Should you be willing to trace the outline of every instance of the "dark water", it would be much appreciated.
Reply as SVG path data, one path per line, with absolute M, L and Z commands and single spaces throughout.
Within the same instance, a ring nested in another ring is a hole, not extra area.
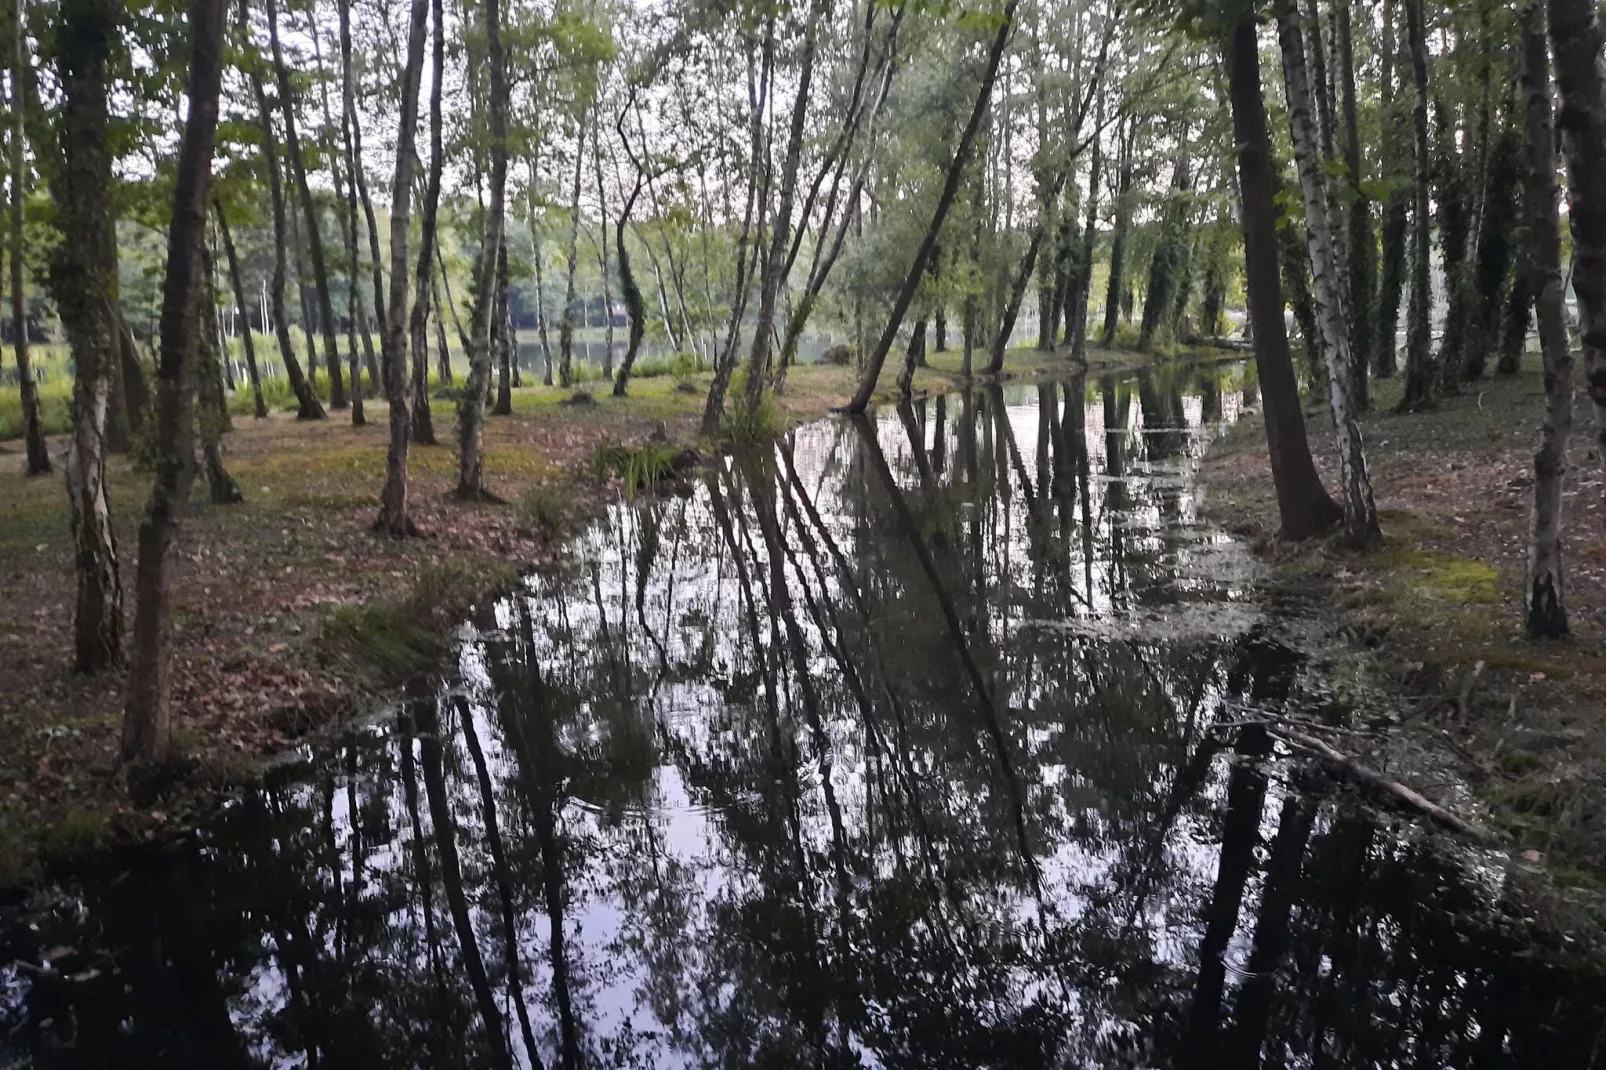
M 1586 1067 L 1601 1020 L 1601 973 L 1569 963 L 1565 939 L 1529 925 L 1500 859 L 1442 845 L 1426 832 L 1348 801 L 1252 728 L 1210 732 L 1244 705 L 1298 701 L 1307 687 L 1300 657 L 1271 638 L 1247 555 L 1200 520 L 1193 472 L 1208 441 L 1242 406 L 1235 367 L 957 396 L 865 423 L 823 422 L 701 478 L 687 496 L 620 508 L 579 542 L 564 573 L 539 576 L 465 625 L 456 676 L 406 704 L 400 720 L 233 806 L 185 845 L 86 877 L 1 951 L 0 1066 L 639 1067 Z

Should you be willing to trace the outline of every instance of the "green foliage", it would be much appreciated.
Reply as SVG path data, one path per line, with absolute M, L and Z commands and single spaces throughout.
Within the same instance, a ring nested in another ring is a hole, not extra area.
M 738 444 L 757 444 L 772 441 L 779 433 L 780 425 L 769 396 L 767 394 L 758 406 L 751 408 L 739 403 L 728 407 L 725 415 L 724 428 L 729 438 Z
M 674 471 L 679 452 L 667 442 L 652 440 L 638 446 L 628 446 L 618 443 L 605 443 L 598 447 L 594 460 L 594 472 L 600 480 L 616 475 L 624 483 L 627 494 L 631 495 L 669 477 Z
M 701 359 L 695 353 L 679 352 L 671 355 L 651 357 L 638 361 L 632 370 L 631 377 L 637 379 L 648 379 L 665 376 L 684 377 L 703 371 Z

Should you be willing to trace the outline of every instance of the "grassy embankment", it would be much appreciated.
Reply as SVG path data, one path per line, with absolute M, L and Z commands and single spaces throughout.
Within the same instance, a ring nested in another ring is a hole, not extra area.
M 432 407 L 439 446 L 412 449 L 412 512 L 428 538 L 398 543 L 369 535 L 386 455 L 386 409 L 370 400 L 366 428 L 353 428 L 346 412 L 314 424 L 295 421 L 288 392 L 276 387 L 272 417 L 255 421 L 244 389 L 234 398 L 235 428 L 227 441 L 227 464 L 246 495 L 241 506 L 212 507 L 200 481 L 180 537 L 174 589 L 174 689 L 182 790 L 150 806 L 134 808 L 115 758 L 122 694 L 120 672 L 86 679 L 70 672 L 73 583 L 66 503 L 59 476 L 29 480 L 22 475 L 20 442 L 0 446 L 10 457 L 0 468 L 0 575 L 8 596 L 0 607 L 0 818 L 0 886 L 37 877 L 41 857 L 70 856 L 88 845 L 150 834 L 208 795 L 253 775 L 260 758 L 338 728 L 375 707 L 404 682 L 439 665 L 452 625 L 473 601 L 510 582 L 519 570 L 550 560 L 560 535 L 617 490 L 594 479 L 594 459 L 605 442 L 641 443 L 661 427 L 673 442 L 694 443 L 708 376 L 662 374 L 633 381 L 629 398 L 615 400 L 596 382 L 594 405 L 562 405 L 570 392 L 532 385 L 514 393 L 515 415 L 488 419 L 485 450 L 490 487 L 511 505 L 460 505 L 446 498 L 456 479 L 455 404 L 437 399 Z M 771 418 L 780 427 L 814 418 L 847 401 L 856 383 L 853 369 L 805 365 L 795 370 Z M 136 529 L 152 480 L 125 457 L 112 457 L 107 472 L 125 589 L 133 587 Z M 916 380 L 921 391 L 948 389 L 957 381 L 958 355 L 937 353 Z M 1068 367 L 1064 359 L 1019 350 L 1006 362 L 1009 375 L 1030 375 Z M 1121 354 L 1093 353 L 1096 364 L 1131 362 Z M 0 402 L 17 404 L 13 387 Z
M 1533 642 L 1523 636 L 1523 601 L 1532 492 L 1532 457 L 1541 417 L 1542 385 L 1535 355 L 1520 376 L 1479 381 L 1426 414 L 1396 415 L 1400 379 L 1376 384 L 1375 406 L 1362 422 L 1385 541 L 1374 553 L 1345 552 L 1332 540 L 1290 545 L 1275 541 L 1276 514 L 1261 420 L 1246 419 L 1218 444 L 1207 464 L 1210 510 L 1223 525 L 1252 539 L 1273 565 L 1278 590 L 1314 611 L 1334 642 L 1324 656 L 1338 692 L 1372 696 L 1407 711 L 1399 737 L 1408 743 L 1427 734 L 1447 749 L 1496 830 L 1527 860 L 1542 863 L 1559 885 L 1595 907 L 1606 901 L 1606 634 L 1606 545 L 1600 463 L 1593 452 L 1593 414 L 1582 392 L 1577 399 L 1563 532 L 1572 638 L 1561 642 Z M 1306 414 L 1313 446 L 1330 488 L 1336 486 L 1330 419 L 1323 408 Z

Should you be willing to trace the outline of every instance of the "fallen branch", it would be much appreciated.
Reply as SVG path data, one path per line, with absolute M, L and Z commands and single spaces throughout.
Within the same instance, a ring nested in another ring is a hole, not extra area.
M 1387 778 L 1367 768 L 1320 739 L 1267 723 L 1266 731 L 1321 758 L 1356 781 L 1427 817 L 1444 827 L 1464 837 L 1479 843 L 1489 843 L 1493 839 L 1489 833 L 1428 800 L 1407 786 Z

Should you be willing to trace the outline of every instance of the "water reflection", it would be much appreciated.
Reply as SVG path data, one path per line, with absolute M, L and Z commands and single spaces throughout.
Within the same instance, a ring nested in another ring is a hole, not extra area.
M 566 570 L 532 578 L 466 626 L 456 677 L 408 706 L 395 729 L 355 743 L 306 778 L 272 786 L 234 806 L 190 845 L 91 878 L 34 931 L 11 934 L 19 962 L 0 974 L 0 1063 L 31 1056 L 37 1066 L 582 1067 L 1584 1066 L 1599 1019 L 1598 974 L 1560 965 L 1540 934 L 1507 925 L 1504 877 L 1488 860 L 1461 858 L 1389 820 L 1331 802 L 1311 771 L 1280 760 L 1261 731 L 1210 732 L 1236 702 L 1280 702 L 1297 686 L 1298 656 L 1267 637 L 1248 559 L 1200 519 L 1192 473 L 1209 439 L 1242 405 L 1237 369 L 1175 370 L 942 398 L 863 421 L 819 424 L 705 474 L 689 496 L 616 509 L 579 543 Z

